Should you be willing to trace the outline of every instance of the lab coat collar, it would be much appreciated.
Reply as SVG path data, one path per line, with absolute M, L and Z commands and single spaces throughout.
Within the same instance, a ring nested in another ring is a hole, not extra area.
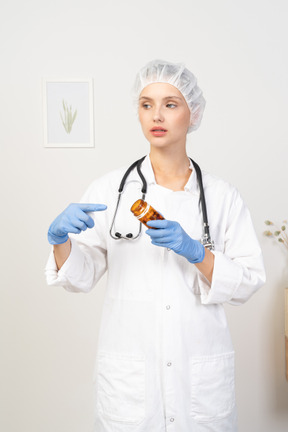
M 149 155 L 147 155 L 142 163 L 141 168 L 141 170 L 146 180 L 148 187 L 151 185 L 155 185 L 157 184 Z M 198 191 L 198 186 L 195 168 L 193 167 L 193 163 L 192 163 L 189 158 L 190 163 L 189 168 L 192 171 L 190 176 L 184 188 L 185 193 L 186 192 L 192 192 L 197 193 Z M 131 173 L 131 174 L 128 181 L 140 181 L 139 176 L 136 169 Z
M 196 173 L 196 171 L 190 159 L 189 160 L 190 162 L 189 169 L 192 171 L 188 180 L 184 188 L 185 191 L 188 192 L 194 192 L 194 193 L 199 191 L 198 183 Z

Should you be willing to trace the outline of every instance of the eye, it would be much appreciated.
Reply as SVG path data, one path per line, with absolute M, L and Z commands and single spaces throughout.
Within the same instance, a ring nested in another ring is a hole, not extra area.
M 177 105 L 172 103 L 168 103 L 170 104 L 165 105 L 170 108 L 170 107 L 173 108 L 177 107 Z
M 142 107 L 146 109 L 147 109 L 152 106 L 147 103 L 143 103 L 145 104 L 142 104 Z

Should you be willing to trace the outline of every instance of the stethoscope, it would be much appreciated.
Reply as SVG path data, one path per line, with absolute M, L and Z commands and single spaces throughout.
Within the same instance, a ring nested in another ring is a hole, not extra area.
M 147 183 L 145 178 L 141 170 L 141 165 L 146 156 L 145 156 L 140 159 L 136 161 L 128 168 L 123 177 L 120 184 L 118 191 L 118 197 L 116 207 L 114 213 L 110 230 L 110 235 L 113 239 L 118 240 L 122 239 L 129 240 L 136 240 L 140 236 L 142 228 L 142 224 L 143 223 L 139 222 L 139 229 L 137 235 L 135 236 L 131 233 L 124 235 L 118 232 L 112 233 L 120 202 L 121 198 L 127 178 L 131 172 L 136 168 L 139 176 L 142 182 L 142 199 L 145 201 L 147 190 Z M 211 239 L 208 221 L 206 204 L 201 171 L 199 165 L 189 158 L 193 164 L 195 168 L 198 183 L 200 191 L 200 200 L 202 212 L 203 222 L 203 236 L 201 240 L 202 245 L 210 250 L 214 250 L 214 243 Z

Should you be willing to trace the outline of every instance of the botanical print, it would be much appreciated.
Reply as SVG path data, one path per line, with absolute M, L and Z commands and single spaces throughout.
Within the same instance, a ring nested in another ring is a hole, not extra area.
M 72 112 L 72 106 L 68 107 L 68 105 L 63 98 L 62 102 L 64 113 L 64 119 L 61 112 L 60 113 L 62 123 L 67 133 L 70 134 L 71 130 L 72 130 L 72 126 L 76 118 L 77 114 L 77 110 L 76 109 L 73 115 Z
M 47 79 L 43 78 L 43 85 L 44 143 L 45 147 L 94 147 L 94 139 L 93 98 L 93 83 L 92 79 L 55 79 Z

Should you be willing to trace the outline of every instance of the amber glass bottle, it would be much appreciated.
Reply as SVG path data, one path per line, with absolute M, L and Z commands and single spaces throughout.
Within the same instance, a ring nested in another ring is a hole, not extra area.
M 147 228 L 152 228 L 147 226 L 147 222 L 151 220 L 155 220 L 159 219 L 163 220 L 164 218 L 161 214 L 157 212 L 154 208 L 145 201 L 141 199 L 139 199 L 132 205 L 131 210 L 135 217 L 144 224 Z

